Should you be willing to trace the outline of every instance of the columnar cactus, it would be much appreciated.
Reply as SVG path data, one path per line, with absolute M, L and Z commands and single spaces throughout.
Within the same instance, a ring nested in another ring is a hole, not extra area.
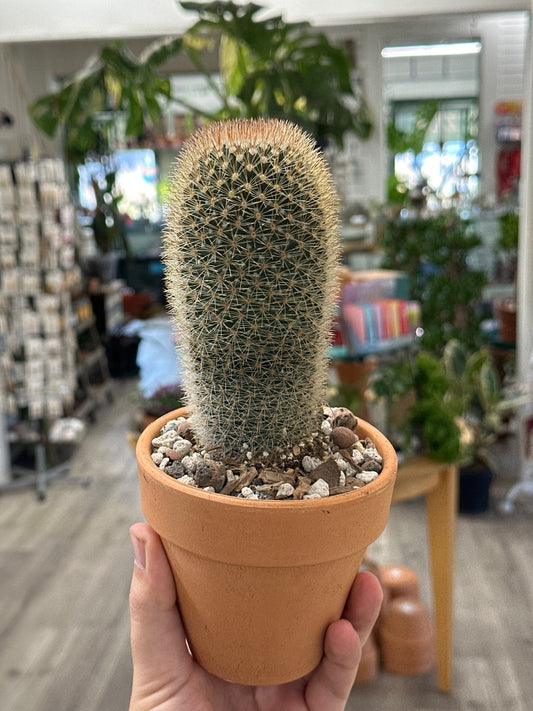
M 178 345 L 184 370 L 184 386 L 193 414 L 190 422 L 201 445 L 229 458 L 274 457 L 274 453 L 309 436 L 319 425 L 326 393 L 328 344 L 337 284 L 339 250 L 338 227 L 338 203 L 332 179 L 321 155 L 315 150 L 313 140 L 297 126 L 285 121 L 260 119 L 212 123 L 193 134 L 180 154 L 171 178 L 168 219 L 164 237 L 165 282 L 178 336 Z

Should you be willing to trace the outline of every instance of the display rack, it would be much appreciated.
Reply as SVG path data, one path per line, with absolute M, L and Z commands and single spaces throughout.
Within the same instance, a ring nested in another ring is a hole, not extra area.
M 337 320 L 338 335 L 332 356 L 337 359 L 360 359 L 370 355 L 378 355 L 409 347 L 415 342 L 417 330 L 420 326 L 420 304 L 407 298 L 407 282 L 403 273 L 386 270 L 369 270 L 371 271 L 352 272 L 349 280 L 343 284 Z
M 75 261 L 75 214 L 62 160 L 48 159 L 13 164 L 0 164 L 0 331 L 5 343 L 0 362 L 0 375 L 3 385 L 2 414 L 7 420 L 7 437 L 11 450 L 27 448 L 33 450 L 35 466 L 31 472 L 11 473 L 9 480 L 0 487 L 0 491 L 30 484 L 35 485 L 40 498 L 44 498 L 47 482 L 67 473 L 68 467 L 64 465 L 47 469 L 46 462 L 52 446 L 50 430 L 63 431 L 66 445 L 73 428 L 54 426 L 60 421 L 75 415 L 75 405 L 80 396 L 79 352 L 80 348 L 76 314 L 73 308 L 72 293 L 80 290 L 81 272 Z

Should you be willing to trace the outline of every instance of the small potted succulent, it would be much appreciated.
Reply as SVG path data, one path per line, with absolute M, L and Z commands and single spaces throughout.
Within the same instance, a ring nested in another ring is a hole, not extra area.
M 189 645 L 198 662 L 214 675 L 242 684 L 274 684 L 296 679 L 311 671 L 321 659 L 324 629 L 342 614 L 343 606 L 368 544 L 377 538 L 386 526 L 397 466 L 395 450 L 382 434 L 344 408 L 325 407 L 329 342 L 339 272 L 338 204 L 331 176 L 314 140 L 295 124 L 275 119 L 241 119 L 210 123 L 192 136 L 179 155 L 172 177 L 164 245 L 165 279 L 178 339 L 186 407 L 170 413 L 148 426 L 138 439 L 137 452 L 142 507 L 147 520 L 162 538 L 173 572 Z

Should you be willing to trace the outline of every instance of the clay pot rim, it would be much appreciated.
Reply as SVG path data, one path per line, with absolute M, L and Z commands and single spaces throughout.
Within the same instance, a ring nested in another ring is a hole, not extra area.
M 359 418 L 356 430 L 360 437 L 370 437 L 383 459 L 384 466 L 379 476 L 371 482 L 353 491 L 318 499 L 292 500 L 258 500 L 234 497 L 227 495 L 203 490 L 180 482 L 163 472 L 151 459 L 151 440 L 158 436 L 162 425 L 171 420 L 188 416 L 189 408 L 183 407 L 166 414 L 150 423 L 139 436 L 136 447 L 136 457 L 155 480 L 171 488 L 195 498 L 199 498 L 239 508 L 250 509 L 258 508 L 265 509 L 270 508 L 297 509 L 298 511 L 320 509 L 327 501 L 328 509 L 346 505 L 354 500 L 376 495 L 391 486 L 397 473 L 397 455 L 395 449 L 384 435 L 371 424 Z

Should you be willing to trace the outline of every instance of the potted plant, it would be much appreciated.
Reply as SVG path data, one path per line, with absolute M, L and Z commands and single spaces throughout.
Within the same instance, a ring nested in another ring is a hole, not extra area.
M 187 31 L 183 39 L 183 49 L 194 65 L 206 78 L 219 100 L 220 106 L 211 112 L 182 102 L 185 107 L 209 120 L 262 117 L 283 118 L 298 124 L 313 136 L 322 147 L 332 143 L 342 148 L 346 134 L 352 133 L 365 141 L 372 133 L 374 120 L 360 85 L 352 83 L 349 55 L 344 47 L 333 45 L 324 33 L 319 32 L 307 22 L 290 23 L 278 15 L 257 18 L 264 8 L 256 3 L 238 4 L 232 2 L 216 1 L 207 3 L 180 2 L 181 7 L 196 13 L 198 19 Z M 218 50 L 218 76 L 207 67 L 214 48 Z
M 472 220 L 465 219 L 450 210 L 433 217 L 398 218 L 386 221 L 379 245 L 384 251 L 383 267 L 405 272 L 409 277 L 409 297 L 421 303 L 421 319 L 424 330 L 421 340 L 423 347 L 439 356 L 446 343 L 453 338 L 461 340 L 472 350 L 479 348 L 482 341 L 481 323 L 483 316 L 481 305 L 483 289 L 486 283 L 486 274 L 468 264 L 473 250 L 482 243 Z
M 327 351 L 335 301 L 339 251 L 337 202 L 331 177 L 313 139 L 288 121 L 256 119 L 210 123 L 191 138 L 181 152 L 171 182 L 164 250 L 167 290 L 176 328 L 187 408 L 175 411 L 149 425 L 139 438 L 137 448 L 141 500 L 146 519 L 162 537 L 173 571 L 189 644 L 199 663 L 219 677 L 246 684 L 275 684 L 299 678 L 319 664 L 326 625 L 339 617 L 367 545 L 381 533 L 387 520 L 396 470 L 396 455 L 390 443 L 374 427 L 359 421 L 347 410 L 323 410 L 327 385 Z M 359 447 L 368 453 L 367 463 L 345 471 L 343 480 L 338 466 Z M 348 439 L 332 447 L 339 430 Z
M 462 455 L 460 460 L 459 495 L 459 510 L 464 513 L 484 513 L 489 505 L 490 484 L 493 478 L 491 455 L 491 446 L 504 429 L 504 414 L 511 404 L 504 399 L 498 374 L 493 364 L 491 355 L 486 347 L 471 353 L 459 340 L 452 340 L 447 344 L 443 354 L 443 364 L 449 380 L 452 396 L 461 404 L 461 418 L 458 422 L 461 432 Z
M 410 399 L 400 418 L 389 422 L 388 428 L 391 438 L 404 453 L 421 452 L 434 459 L 459 465 L 459 511 L 466 513 L 481 513 L 487 509 L 489 502 L 489 489 L 493 476 L 491 464 L 491 446 L 505 428 L 504 416 L 518 401 L 504 398 L 498 374 L 493 364 L 490 352 L 485 346 L 472 352 L 464 343 L 452 338 L 444 347 L 442 357 L 421 349 L 412 358 L 381 366 L 372 386 L 377 396 L 388 400 L 390 408 Z

